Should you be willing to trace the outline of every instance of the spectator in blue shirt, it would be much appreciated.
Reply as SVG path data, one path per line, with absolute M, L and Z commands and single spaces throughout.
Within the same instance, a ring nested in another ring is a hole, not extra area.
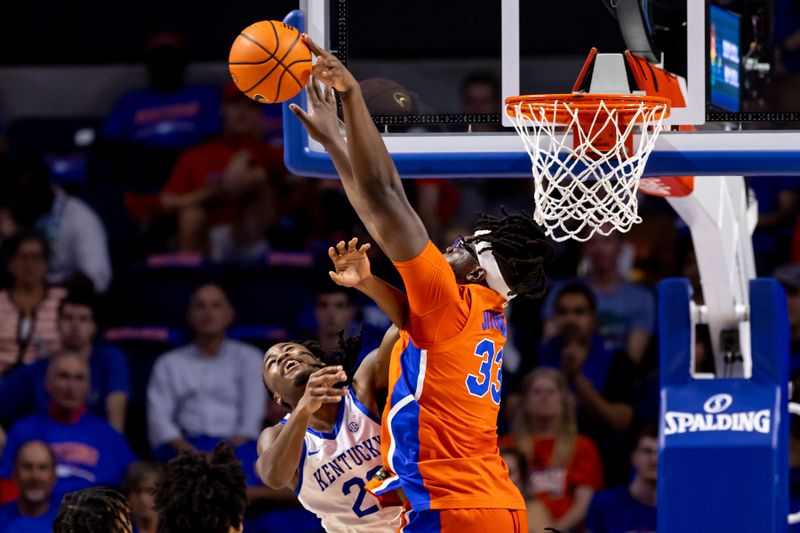
M 215 87 L 185 84 L 185 75 L 188 59 L 188 54 L 183 38 L 176 33 L 162 32 L 154 35 L 148 40 L 146 55 L 150 87 L 132 91 L 122 96 L 107 118 L 102 132 L 107 139 L 161 149 L 180 150 L 198 144 L 218 132 L 220 127 L 219 106 L 219 92 Z
M 89 412 L 98 417 L 105 419 L 121 433 L 124 429 L 127 403 L 131 390 L 128 364 L 125 355 L 118 349 L 94 341 L 98 329 L 95 317 L 95 300 L 91 294 L 83 292 L 71 292 L 61 303 L 58 310 L 58 326 L 63 350 L 72 352 L 79 355 L 88 362 L 90 369 L 91 389 L 88 401 Z M 42 360 L 17 369 L 0 383 L 0 419 L 8 422 L 17 420 L 34 412 L 46 412 L 51 399 L 44 386 L 48 360 Z
M 20 493 L 17 500 L 0 507 L 0 533 L 50 533 L 53 521 L 55 518 L 58 506 L 51 501 L 51 494 L 56 482 L 55 458 L 51 449 L 43 442 L 38 439 L 24 443 L 17 451 L 13 469 L 13 479 Z
M 606 348 L 612 351 L 624 350 L 636 366 L 640 364 L 643 359 L 655 327 L 655 300 L 653 294 L 645 288 L 626 280 L 622 273 L 626 247 L 622 235 L 616 231 L 607 236 L 596 236 L 583 245 L 582 262 L 586 267 L 586 273 L 580 279 L 594 291 L 597 302 L 597 329 L 603 337 Z M 554 305 L 559 286 L 555 285 L 544 301 L 543 316 L 546 320 L 544 332 L 545 339 L 555 335 Z
M 55 502 L 67 493 L 96 485 L 119 486 L 128 466 L 135 458 L 123 436 L 104 420 L 87 413 L 86 401 L 90 392 L 88 363 L 80 355 L 69 352 L 62 352 L 54 357 L 48 366 L 44 388 L 50 394 L 52 401 L 47 412 L 34 414 L 15 423 L 9 430 L 6 445 L 0 458 L 0 479 L 9 479 L 13 468 L 13 460 L 22 445 L 31 440 L 42 440 L 50 446 L 56 458 L 58 480 L 54 490 Z
M 219 112 L 220 95 L 217 87 L 186 83 L 185 76 L 189 55 L 182 37 L 174 33 L 162 32 L 154 35 L 148 40 L 145 58 L 151 85 L 122 95 L 106 118 L 98 148 L 96 160 L 98 171 L 139 193 L 152 193 L 161 189 L 182 150 L 201 143 L 219 132 L 221 124 Z M 163 237 L 155 233 L 152 238 Z
M 636 447 L 631 454 L 631 463 L 635 471 L 634 479 L 627 485 L 599 492 L 594 496 L 587 515 L 586 528 L 588 533 L 656 533 L 656 515 L 658 440 L 657 427 L 649 424 L 640 431 Z

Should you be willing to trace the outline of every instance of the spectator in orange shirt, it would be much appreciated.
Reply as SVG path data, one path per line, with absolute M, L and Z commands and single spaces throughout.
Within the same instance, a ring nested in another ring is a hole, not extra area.
M 254 259 L 267 250 L 265 234 L 274 212 L 271 174 L 281 167 L 281 153 L 262 140 L 263 117 L 260 105 L 246 97 L 233 84 L 225 87 L 221 109 L 223 128 L 221 135 L 210 141 L 184 151 L 180 156 L 165 187 L 157 197 L 139 197 L 129 194 L 126 199 L 129 210 L 134 218 L 144 221 L 159 213 L 175 217 L 177 225 L 176 245 L 179 251 L 203 252 L 216 261 Z
M 16 366 L 31 363 L 60 349 L 60 337 L 58 329 L 58 306 L 67 293 L 62 287 L 48 287 L 46 280 L 49 256 L 49 248 L 43 236 L 33 231 L 21 231 L 3 243 L 5 265 L 10 278 L 10 287 L 0 292 L 0 377 Z
M 531 513 L 530 522 L 537 515 L 544 515 L 539 518 L 543 523 L 531 523 L 532 529 L 538 531 L 546 526 L 565 531 L 580 527 L 584 520 L 594 492 L 602 487 L 602 469 L 598 452 L 592 441 L 586 437 L 577 433 L 575 410 L 567 391 L 565 380 L 558 370 L 549 368 L 539 368 L 530 373 L 523 381 L 523 404 L 514 423 L 513 437 L 506 439 L 506 444 L 513 442 L 526 458 L 528 466 L 527 493 L 546 508 L 546 513 Z

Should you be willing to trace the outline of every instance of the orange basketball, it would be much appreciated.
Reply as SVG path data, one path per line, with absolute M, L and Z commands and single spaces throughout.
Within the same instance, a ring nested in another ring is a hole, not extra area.
M 229 57 L 229 68 L 233 81 L 242 92 L 254 100 L 264 103 L 275 103 L 284 101 L 293 97 L 299 93 L 307 82 L 312 70 L 311 54 L 296 28 L 282 22 L 269 20 L 255 23 L 243 30 L 233 43 Z

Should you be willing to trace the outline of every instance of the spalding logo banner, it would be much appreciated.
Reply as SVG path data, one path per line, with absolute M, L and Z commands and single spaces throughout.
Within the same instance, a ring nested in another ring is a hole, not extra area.
M 703 405 L 703 413 L 691 412 L 669 411 L 665 414 L 664 425 L 664 435 L 670 435 L 691 432 L 722 431 L 770 433 L 771 424 L 771 409 L 741 411 L 729 410 L 735 402 L 732 395 L 723 393 L 711 396 Z

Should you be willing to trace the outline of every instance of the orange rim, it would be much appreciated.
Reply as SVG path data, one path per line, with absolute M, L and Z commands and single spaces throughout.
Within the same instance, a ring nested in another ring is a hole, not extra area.
M 669 117 L 671 108 L 671 101 L 666 97 L 623 94 L 602 94 L 575 93 L 565 94 L 523 95 L 506 98 L 506 112 L 510 117 L 539 121 L 544 117 L 548 123 L 563 124 L 570 124 L 574 120 L 571 111 L 588 111 L 595 112 L 602 103 L 610 110 L 616 111 L 624 121 L 636 116 L 636 122 L 644 122 L 648 113 L 641 113 L 637 115 L 642 105 L 648 112 L 661 106 L 665 107 L 663 118 Z

